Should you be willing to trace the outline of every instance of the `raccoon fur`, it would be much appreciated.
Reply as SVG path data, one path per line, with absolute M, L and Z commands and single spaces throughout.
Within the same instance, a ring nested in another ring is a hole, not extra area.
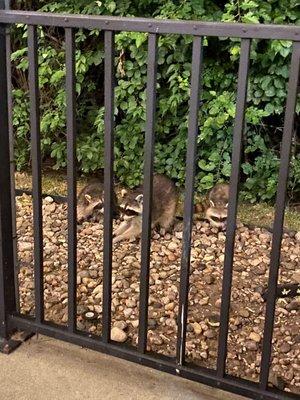
M 160 174 L 153 174 L 153 181 L 152 214 L 152 228 L 158 225 L 164 230 L 168 230 L 174 222 L 176 211 L 178 197 L 175 185 L 168 177 Z M 122 198 L 119 204 L 120 210 L 123 216 L 124 221 L 116 231 L 113 242 L 116 243 L 122 240 L 138 238 L 141 235 L 142 229 L 143 197 L 143 186 L 141 186 L 132 191 L 123 190 L 121 194 Z
M 229 184 L 217 184 L 211 189 L 206 198 L 203 204 L 196 205 L 196 213 L 203 212 L 206 220 L 208 220 L 211 226 L 224 230 L 226 229 L 227 217 L 229 197 Z
M 97 220 L 99 220 L 103 214 L 104 210 L 104 186 L 102 182 L 97 179 L 93 179 L 81 190 L 77 198 L 77 222 L 80 223 L 85 220 L 92 217 Z M 113 214 L 115 218 L 118 214 L 117 198 L 115 192 L 113 192 Z

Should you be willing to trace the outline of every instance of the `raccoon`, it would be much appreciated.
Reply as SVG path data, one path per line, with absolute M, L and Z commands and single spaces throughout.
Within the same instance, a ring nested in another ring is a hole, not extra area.
M 85 220 L 92 217 L 98 221 L 103 214 L 104 210 L 104 190 L 103 183 L 97 179 L 93 179 L 81 190 L 78 196 L 77 201 L 77 222 L 80 223 Z M 113 214 L 115 218 L 118 214 L 117 199 L 115 192 L 113 192 Z
M 227 216 L 229 197 L 229 184 L 216 184 L 210 191 L 204 203 L 196 206 L 196 212 L 204 212 L 204 216 L 209 222 L 211 226 L 224 230 L 226 229 Z
M 168 177 L 158 174 L 154 174 L 153 179 L 152 217 L 152 228 L 158 225 L 161 227 L 163 231 L 168 230 L 171 226 L 175 218 L 178 197 L 175 185 Z M 120 203 L 120 208 L 124 221 L 116 231 L 113 241 L 115 243 L 127 239 L 133 239 L 141 235 L 142 229 L 143 196 L 143 187 L 141 186 L 130 192 L 123 190 L 121 193 L 122 199 Z

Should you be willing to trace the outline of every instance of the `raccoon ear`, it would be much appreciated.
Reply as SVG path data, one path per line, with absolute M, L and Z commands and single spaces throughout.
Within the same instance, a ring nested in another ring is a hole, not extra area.
M 90 204 L 92 200 L 92 199 L 90 195 L 89 194 L 85 194 L 85 198 Z
M 139 194 L 141 195 L 136 196 L 135 200 L 139 203 L 142 203 L 143 199 L 143 194 Z
M 210 202 L 211 207 L 215 207 L 215 205 L 213 201 L 211 199 Z
M 228 207 L 228 203 L 226 203 L 225 207 L 227 210 Z
M 126 189 L 122 189 L 120 195 L 121 193 L 121 197 L 123 197 L 127 194 L 127 190 Z

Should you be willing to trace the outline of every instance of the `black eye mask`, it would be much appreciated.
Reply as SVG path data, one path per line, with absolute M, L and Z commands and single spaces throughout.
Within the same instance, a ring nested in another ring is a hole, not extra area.
M 211 216 L 210 218 L 215 222 L 219 222 L 223 223 L 226 222 L 227 218 L 228 217 L 221 217 Z
M 128 216 L 133 216 L 138 215 L 140 214 L 135 211 L 131 209 L 123 209 L 123 213 Z
M 103 203 L 101 203 L 97 204 L 94 208 L 96 210 L 102 209 L 103 207 Z

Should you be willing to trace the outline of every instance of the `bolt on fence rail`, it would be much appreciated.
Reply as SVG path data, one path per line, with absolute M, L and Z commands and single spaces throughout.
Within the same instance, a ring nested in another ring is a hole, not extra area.
M 28 25 L 29 84 L 30 98 L 30 118 L 33 170 L 34 252 L 35 296 L 35 318 L 26 317 L 19 314 L 15 296 L 17 291 L 14 274 L 16 260 L 13 247 L 14 229 L 14 205 L 11 200 L 12 185 L 10 163 L 10 126 L 11 114 L 9 62 L 0 64 L 0 157 L 2 164 L 0 173 L 0 349 L 8 345 L 11 332 L 17 329 L 38 332 L 177 375 L 257 399 L 278 399 L 296 398 L 295 395 L 269 388 L 268 384 L 277 282 L 291 144 L 300 68 L 300 27 L 293 26 L 259 25 L 189 21 L 181 21 L 60 14 L 3 10 L 4 2 L 0 1 L 0 59 L 5 61 L 10 53 L 7 29 L 11 24 L 23 23 Z M 254 39 L 283 39 L 293 41 L 293 45 L 284 126 L 270 266 L 270 271 L 261 365 L 260 382 L 256 383 L 226 375 L 227 343 L 238 192 L 239 178 L 251 42 Z M 213 370 L 185 364 L 185 348 L 188 302 L 191 235 L 192 224 L 196 147 L 198 131 L 198 114 L 203 60 L 202 49 L 203 36 L 241 37 L 241 52 L 238 76 L 237 101 L 233 138 L 232 170 L 230 180 L 230 197 L 226 238 L 217 369 Z M 176 359 L 147 352 L 148 308 L 152 185 L 155 133 L 157 46 L 159 35 L 171 33 L 193 35 L 193 44 L 190 105 L 187 144 L 185 194 L 177 343 Z M 148 33 L 148 56 L 144 179 L 144 201 L 141 252 L 139 337 L 137 348 L 117 344 L 110 340 L 111 317 L 112 229 L 114 118 L 114 33 L 121 31 L 135 31 Z M 75 52 L 74 32 L 76 28 L 104 30 L 105 56 L 105 161 L 104 184 L 105 199 L 104 220 L 103 311 L 102 338 L 76 331 L 76 277 L 77 261 L 75 151 L 76 147 Z M 61 327 L 44 321 L 42 201 L 39 101 L 37 52 L 38 48 L 37 25 L 60 27 L 65 27 L 66 55 L 67 133 L 68 216 L 68 327 Z

